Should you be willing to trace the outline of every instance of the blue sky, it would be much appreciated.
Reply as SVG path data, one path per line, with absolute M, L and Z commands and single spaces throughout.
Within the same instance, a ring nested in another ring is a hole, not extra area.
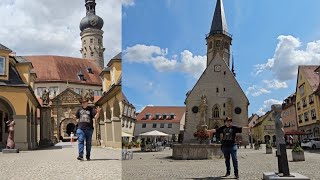
M 185 95 L 187 91 L 191 89 L 205 68 L 206 58 L 206 47 L 205 36 L 209 31 L 215 7 L 216 0 L 129 0 L 123 1 L 122 18 L 123 79 L 123 90 L 129 100 L 140 110 L 147 105 L 184 105 Z M 320 11 L 316 8 L 320 6 L 320 0 L 310 0 L 306 4 L 299 0 L 284 0 L 280 1 L 274 0 L 223 0 L 229 32 L 233 35 L 232 51 L 234 55 L 237 79 L 250 102 L 249 114 L 254 113 L 262 114 L 270 109 L 271 104 L 278 103 L 295 91 L 297 67 L 300 64 L 320 64 Z

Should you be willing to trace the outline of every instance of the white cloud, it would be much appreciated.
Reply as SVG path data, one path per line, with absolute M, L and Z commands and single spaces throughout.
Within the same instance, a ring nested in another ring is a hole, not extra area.
M 57 1 L 49 0 L 5 0 L 1 0 L 0 5 L 0 15 L 2 18 L 1 22 L 3 26 L 0 30 L 0 43 L 8 47 L 17 53 L 17 55 L 35 55 L 39 54 L 46 55 L 56 55 L 77 57 L 81 57 L 81 53 L 79 52 L 81 45 L 79 23 L 86 13 L 84 1 L 72 0 L 65 1 L 61 0 Z M 104 26 L 102 30 L 104 31 L 104 40 L 103 42 L 106 49 L 105 54 L 105 61 L 108 62 L 108 60 L 121 51 L 121 2 L 118 0 L 96 0 L 97 5 L 96 10 L 97 15 L 104 19 Z
M 122 5 L 126 7 L 132 6 L 136 5 L 135 4 L 134 0 L 122 0 Z
M 268 80 L 263 80 L 263 84 L 264 82 L 265 84 L 267 87 L 267 88 L 271 89 L 275 89 L 288 88 L 288 86 L 286 82 L 281 82 L 277 80 L 270 80 L 272 81 Z
M 261 116 L 262 115 L 264 115 L 267 111 L 271 110 L 271 106 L 274 104 L 282 104 L 282 101 L 281 101 L 274 99 L 267 99 L 269 100 L 265 100 L 263 106 L 260 108 L 259 109 L 257 112 L 257 114 Z
M 251 95 L 251 96 L 255 97 L 265 94 L 271 93 L 272 92 L 264 88 L 256 86 L 257 85 L 252 85 L 254 86 L 250 86 L 246 92 L 247 95 Z
M 299 39 L 289 35 L 287 36 L 282 35 L 278 37 L 279 41 L 277 47 L 273 56 L 271 59 L 268 59 L 268 62 L 264 64 L 257 64 L 255 67 L 255 71 L 257 75 L 261 73 L 266 70 L 270 70 L 276 78 L 281 81 L 291 80 L 296 78 L 297 73 L 298 69 L 298 65 L 315 65 L 320 64 L 320 40 L 312 42 L 307 43 L 305 49 L 302 49 L 301 44 L 302 44 Z
M 174 55 L 170 58 L 166 57 L 168 54 L 168 49 L 163 49 L 157 46 L 137 44 L 137 45 L 131 47 L 127 47 L 124 51 L 124 60 L 133 63 L 141 63 L 152 64 L 157 71 L 161 72 L 170 71 L 174 71 L 186 73 L 191 75 L 196 78 L 198 78 L 204 70 L 206 66 L 206 56 L 194 56 L 190 51 L 186 50 L 180 53 L 180 56 Z

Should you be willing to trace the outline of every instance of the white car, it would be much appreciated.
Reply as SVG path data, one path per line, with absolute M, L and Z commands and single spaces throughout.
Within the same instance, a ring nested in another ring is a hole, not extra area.
M 301 146 L 302 147 L 303 147 L 315 149 L 320 148 L 320 138 L 318 137 L 314 137 L 312 138 L 307 138 L 303 140 L 302 139 Z

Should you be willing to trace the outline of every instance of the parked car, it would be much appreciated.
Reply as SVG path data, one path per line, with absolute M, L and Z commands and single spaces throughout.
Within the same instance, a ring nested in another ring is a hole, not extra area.
M 311 138 L 307 138 L 303 140 L 302 139 L 301 146 L 301 147 L 306 148 L 310 148 L 315 149 L 320 148 L 320 138 L 318 137 L 315 137 Z

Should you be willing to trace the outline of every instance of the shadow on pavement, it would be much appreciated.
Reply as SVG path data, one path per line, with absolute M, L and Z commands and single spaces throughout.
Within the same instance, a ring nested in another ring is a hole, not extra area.
M 229 177 L 217 176 L 219 177 L 213 177 L 199 178 L 189 178 L 187 179 L 200 180 L 215 180 L 230 179 L 235 179 L 237 178 Z
M 119 159 L 92 159 L 89 161 L 102 161 L 115 160 L 121 160 Z

